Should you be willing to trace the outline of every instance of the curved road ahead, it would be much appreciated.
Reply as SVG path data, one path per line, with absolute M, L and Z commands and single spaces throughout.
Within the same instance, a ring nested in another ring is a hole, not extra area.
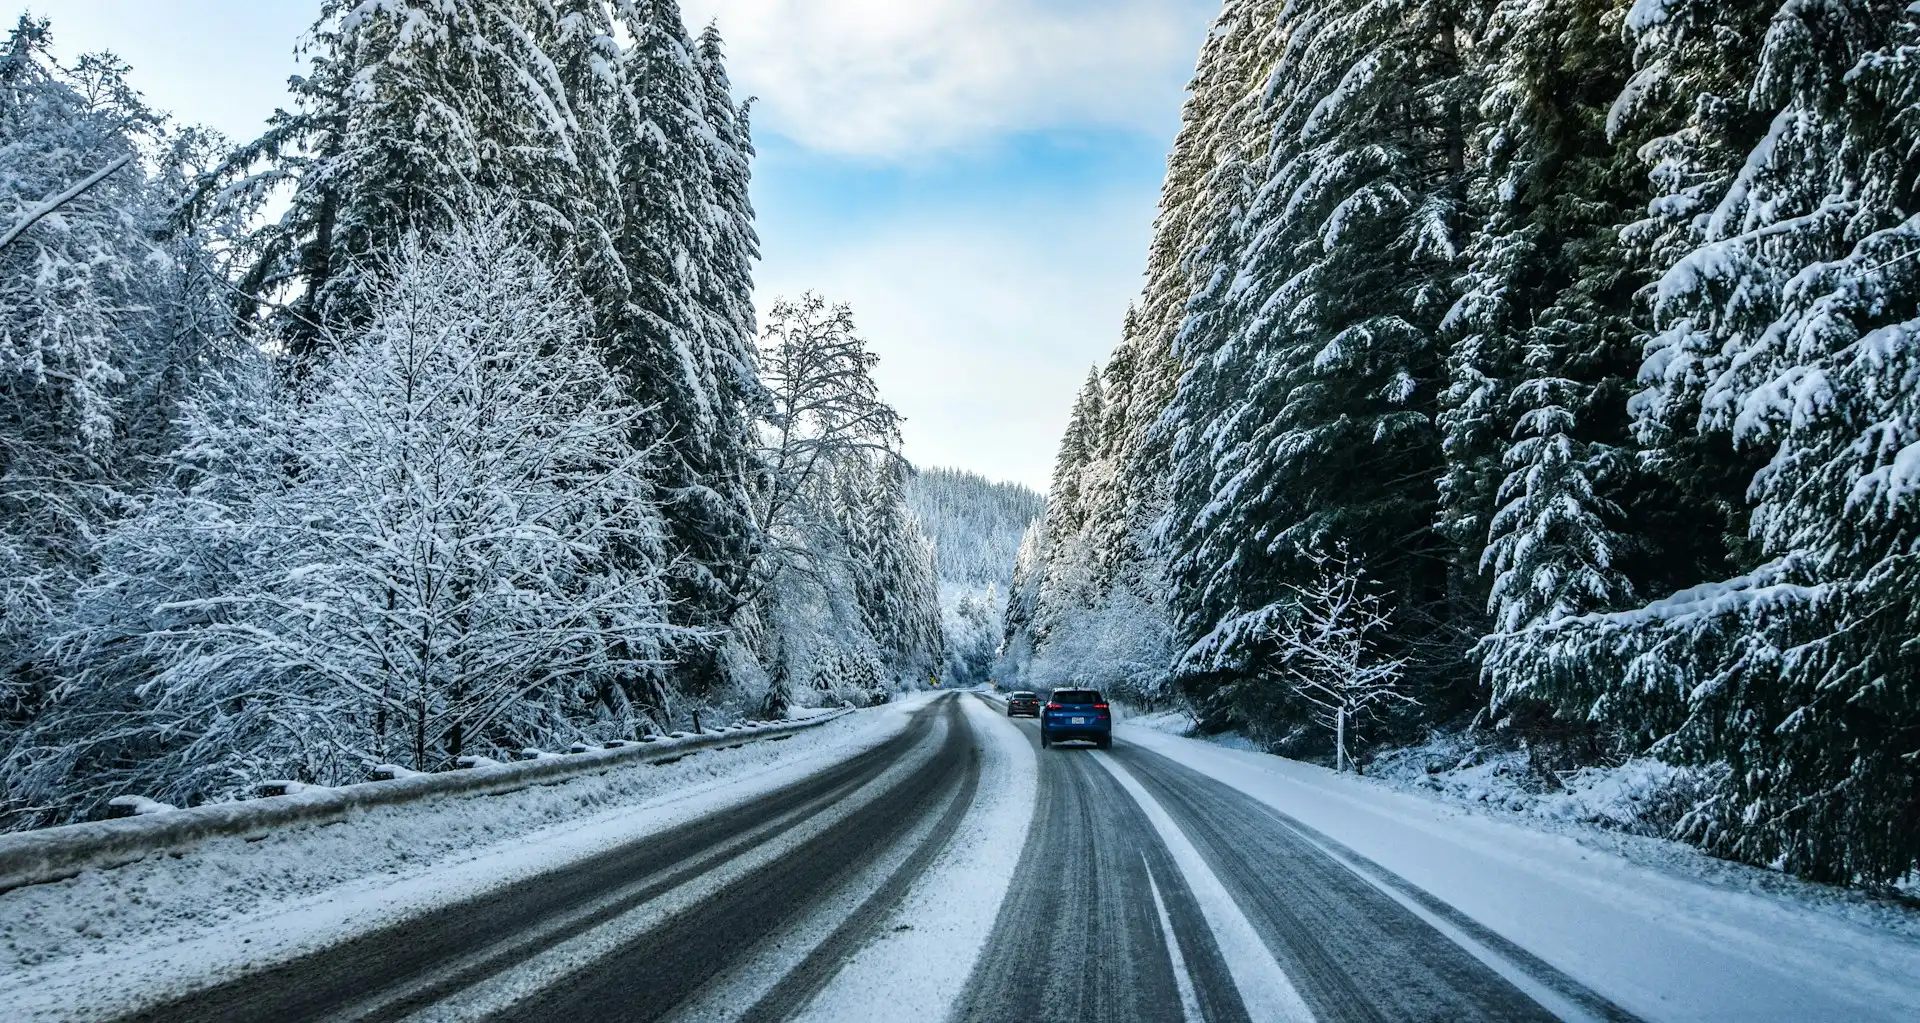
M 124 1018 L 128 1021 L 507 1020 L 520 1021 L 783 1020 L 801 1014 L 852 957 L 898 923 L 896 914 L 982 796 L 982 764 L 995 747 L 980 731 L 1011 726 L 966 712 L 961 696 L 946 696 L 919 710 L 904 734 L 828 770 L 714 816 L 541 876 Z M 1037 753 L 1036 811 L 984 947 L 951 950 L 974 964 L 951 1012 L 970 1021 L 1317 1021 L 1628 1020 L 1628 1014 L 1356 854 L 1237 791 L 1141 748 L 1038 750 L 1037 727 L 1019 723 Z

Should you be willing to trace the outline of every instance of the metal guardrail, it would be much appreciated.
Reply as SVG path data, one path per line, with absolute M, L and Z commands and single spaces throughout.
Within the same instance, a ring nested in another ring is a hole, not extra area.
M 755 741 L 786 737 L 852 713 L 841 710 L 795 721 L 731 726 L 719 731 L 508 763 L 494 763 L 440 773 L 399 775 L 388 779 L 337 787 L 286 786 L 280 795 L 80 823 L 0 836 L 0 891 L 65 879 L 86 870 L 119 866 L 159 854 L 174 853 L 206 840 L 224 837 L 260 838 L 279 828 L 336 822 L 359 810 L 442 797 L 498 794 L 623 767 L 673 761 L 703 749 L 730 748 Z

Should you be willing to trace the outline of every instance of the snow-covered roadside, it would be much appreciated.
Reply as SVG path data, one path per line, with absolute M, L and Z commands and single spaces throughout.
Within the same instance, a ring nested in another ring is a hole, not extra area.
M 1148 712 L 1121 703 L 1120 712 L 1116 717 L 1116 723 L 1150 730 L 1177 737 L 1191 737 L 1196 726 L 1195 718 L 1185 711 L 1177 709 Z M 1206 741 L 1224 748 L 1251 751 L 1259 751 L 1254 743 L 1235 732 L 1206 737 Z
M 947 847 L 912 889 L 876 940 L 854 955 L 800 1016 L 801 1021 L 929 1020 L 947 1017 L 989 936 L 1013 876 L 1034 816 L 1037 792 L 1037 760 L 1031 743 L 1017 726 L 979 700 L 968 697 L 961 702 L 984 753 L 976 802 Z
M 259 841 L 214 840 L 179 858 L 163 857 L 0 894 L 0 999 L 21 1017 L 72 1019 L 107 1015 L 158 997 L 204 985 L 255 965 L 287 959 L 396 922 L 441 904 L 491 890 L 739 803 L 810 775 L 898 735 L 925 698 L 911 698 L 873 711 L 852 715 L 784 740 L 700 753 L 669 765 L 639 765 L 499 796 L 444 800 L 368 811 L 340 824 L 275 833 Z
M 1654 1021 L 1721 1021 L 1912 1020 L 1920 1016 L 1920 913 L 1822 898 L 1817 885 L 1735 884 L 1742 873 L 1755 880 L 1767 873 L 1729 864 L 1718 884 L 1633 858 L 1581 837 L 1521 826 L 1313 766 L 1122 724 L 1121 739 L 1170 757 L 1273 806 L 1411 882 L 1635 1013 Z M 1698 853 L 1667 842 L 1677 855 Z
M 1584 824 L 1653 837 L 1667 832 L 1682 807 L 1675 804 L 1674 792 L 1689 793 L 1695 774 L 1651 758 L 1636 758 L 1616 767 L 1588 767 L 1554 774 L 1551 786 L 1542 784 L 1524 749 L 1495 749 L 1458 734 L 1435 733 L 1425 745 L 1385 751 L 1368 763 L 1368 776 L 1397 788 L 1459 804 L 1472 804 L 1553 824 Z

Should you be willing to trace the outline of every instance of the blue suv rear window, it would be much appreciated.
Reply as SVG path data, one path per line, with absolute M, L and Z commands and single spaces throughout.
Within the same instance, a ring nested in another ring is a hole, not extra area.
M 1052 701 L 1065 705 L 1090 705 L 1105 702 L 1099 692 L 1090 690 L 1066 690 L 1054 692 Z

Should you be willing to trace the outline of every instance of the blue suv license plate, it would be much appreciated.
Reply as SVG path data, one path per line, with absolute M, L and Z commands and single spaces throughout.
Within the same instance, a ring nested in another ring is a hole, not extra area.
M 1077 716 L 1070 718 L 1070 724 L 1082 725 L 1087 723 L 1087 718 L 1080 716 Z

